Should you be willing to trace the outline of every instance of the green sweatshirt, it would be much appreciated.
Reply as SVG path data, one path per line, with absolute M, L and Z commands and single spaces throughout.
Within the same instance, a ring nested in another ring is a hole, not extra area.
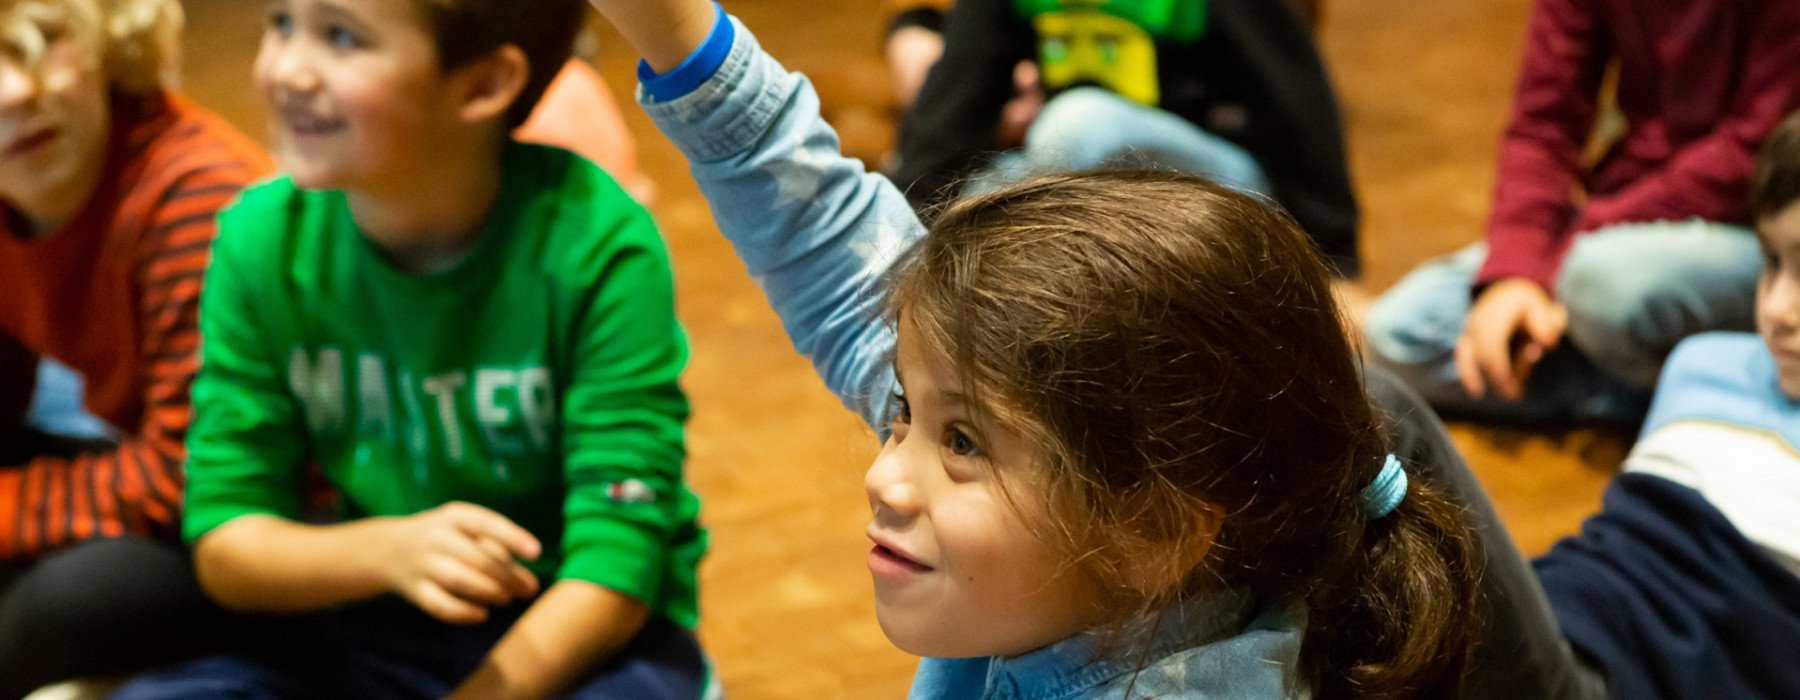
M 642 600 L 654 611 L 691 628 L 697 621 L 696 567 L 707 540 L 697 522 L 698 500 L 682 483 L 683 427 L 689 406 L 677 382 L 688 352 L 675 316 L 668 256 L 649 215 L 597 167 L 565 151 L 514 144 L 505 153 L 502 191 L 475 251 L 453 270 L 418 277 L 397 271 L 360 235 L 341 192 L 299 191 L 285 178 L 249 189 L 220 218 L 218 239 L 201 304 L 202 366 L 194 387 L 184 534 L 191 543 L 234 518 L 255 513 L 301 519 L 306 467 L 315 462 L 343 497 L 347 517 L 411 515 L 451 501 L 473 502 L 502 513 L 540 538 L 546 554 L 530 567 L 541 577 L 585 580 Z

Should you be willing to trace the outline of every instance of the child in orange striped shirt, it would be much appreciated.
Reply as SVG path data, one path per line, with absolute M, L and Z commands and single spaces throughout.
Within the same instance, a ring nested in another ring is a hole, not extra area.
M 214 234 L 214 214 L 273 165 L 257 147 L 222 121 L 168 90 L 183 16 L 177 0 L 24 0 L 0 10 L 0 294 L 0 476 L 0 700 L 22 696 L 39 685 L 76 676 L 120 673 L 171 658 L 198 643 L 210 607 L 198 591 L 185 553 L 175 542 L 183 485 L 184 438 L 189 422 L 188 387 L 196 368 L 198 294 Z M 25 419 L 42 361 L 52 359 L 85 377 L 85 410 L 116 428 L 117 443 L 54 438 Z

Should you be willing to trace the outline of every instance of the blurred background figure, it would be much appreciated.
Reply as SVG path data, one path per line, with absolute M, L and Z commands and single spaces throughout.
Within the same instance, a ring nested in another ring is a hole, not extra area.
M 1366 329 L 1372 358 L 1398 374 L 1442 411 L 1476 418 L 1558 423 L 1610 422 L 1632 424 L 1641 420 L 1663 361 L 1682 337 L 1709 330 L 1750 330 L 1753 292 L 1762 257 L 1749 223 L 1749 181 L 1759 143 L 1781 117 L 1800 103 L 1800 4 L 1788 1 L 1591 3 L 1572 0 L 1535 0 L 1510 120 L 1500 147 L 1496 187 L 1485 241 L 1421 266 L 1383 296 L 1371 311 Z M 1616 104 L 1626 126 L 1594 159 L 1585 158 L 1609 67 L 1616 67 Z
M 1313 40 L 1307 16 L 1290 3 L 1234 0 L 962 0 L 942 17 L 942 55 L 923 81 L 902 126 L 893 178 L 921 209 L 954 194 L 988 191 L 1032 173 L 1117 166 L 1169 168 L 1200 175 L 1270 198 L 1286 207 L 1320 246 L 1340 278 L 1358 277 L 1357 206 L 1350 185 L 1336 98 Z M 933 8 L 913 8 L 897 14 L 888 45 L 901 105 L 920 64 L 931 57 Z
M 639 170 L 637 147 L 606 81 L 589 63 L 577 57 L 568 61 L 550 85 L 542 101 L 528 120 L 515 131 L 514 137 L 523 142 L 551 145 L 570 150 L 596 163 L 611 175 L 640 203 L 648 205 L 654 198 L 655 184 Z
M 256 146 L 217 117 L 172 91 L 183 11 L 175 0 L 27 0 L 0 4 L 0 427 L 0 698 L 17 698 L 46 683 L 82 676 L 124 674 L 200 651 L 214 641 L 220 614 L 202 595 L 175 535 L 183 494 L 184 437 L 189 425 L 188 387 L 196 369 L 198 295 L 214 232 L 213 215 L 272 165 Z

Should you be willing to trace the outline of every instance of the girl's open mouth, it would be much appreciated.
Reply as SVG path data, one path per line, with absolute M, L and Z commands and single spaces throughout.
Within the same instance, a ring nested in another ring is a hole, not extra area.
M 895 550 L 878 543 L 872 549 L 868 558 L 868 567 L 875 576 L 887 578 L 905 578 L 933 571 L 931 567 L 910 558 Z

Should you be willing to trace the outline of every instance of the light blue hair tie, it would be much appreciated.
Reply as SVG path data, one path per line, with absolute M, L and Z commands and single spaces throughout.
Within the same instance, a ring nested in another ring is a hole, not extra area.
M 1390 453 L 1386 457 L 1385 463 L 1380 473 L 1371 484 L 1362 491 L 1365 512 L 1371 520 L 1378 520 L 1390 514 L 1403 500 L 1407 492 L 1408 479 L 1400 461 L 1396 456 Z

